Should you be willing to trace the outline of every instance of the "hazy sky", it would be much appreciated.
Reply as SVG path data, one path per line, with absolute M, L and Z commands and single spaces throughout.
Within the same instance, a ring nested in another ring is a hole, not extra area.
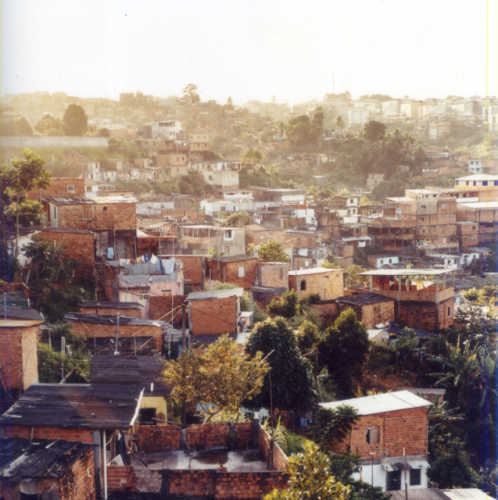
M 321 97 L 332 90 L 335 73 L 335 92 L 349 90 L 355 99 L 363 94 L 383 93 L 398 97 L 407 95 L 415 98 L 486 95 L 488 78 L 490 95 L 497 95 L 498 0 L 412 0 L 34 0 L 2 0 L 1 94 L 41 91 L 62 91 L 82 97 L 119 97 L 120 92 L 140 91 L 162 97 L 180 95 L 185 84 L 196 83 L 202 100 L 215 99 L 224 103 L 229 95 L 237 104 L 252 99 L 267 101 L 275 95 L 278 102 L 294 103 Z M 489 31 L 489 78 L 486 63 L 487 24 Z

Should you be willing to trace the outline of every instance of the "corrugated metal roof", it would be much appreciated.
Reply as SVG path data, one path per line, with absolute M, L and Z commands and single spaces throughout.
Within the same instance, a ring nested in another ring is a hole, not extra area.
M 457 488 L 459 489 L 441 490 L 450 500 L 487 500 L 494 499 L 490 495 L 476 488 Z
M 423 276 L 438 275 L 448 274 L 453 272 L 453 269 L 411 269 L 405 268 L 403 269 L 378 269 L 364 272 L 358 274 L 368 276 L 410 276 L 419 275 Z
M 432 405 L 430 402 L 406 390 L 394 393 L 390 393 L 346 400 L 326 403 L 320 403 L 321 407 L 333 409 L 341 405 L 346 405 L 351 406 L 356 409 L 361 416 L 416 408 Z
M 68 428 L 106 429 L 126 429 L 130 427 L 139 406 L 142 393 L 142 387 L 130 385 L 104 384 L 35 384 L 30 386 L 12 407 L 0 417 L 0 425 L 45 426 Z
M 341 271 L 342 273 L 342 269 L 338 268 L 339 269 L 323 268 L 312 268 L 310 269 L 306 269 L 293 271 L 289 271 L 288 275 L 299 276 L 304 275 L 321 274 L 325 274 L 330 272 L 334 272 Z
M 189 301 L 203 300 L 214 299 L 220 299 L 232 297 L 241 297 L 243 294 L 243 288 L 234 288 L 236 289 L 217 290 L 201 292 L 192 293 L 187 296 L 186 300 Z
M 140 309 L 144 306 L 137 302 L 123 302 L 101 301 L 85 301 L 79 303 L 78 306 L 82 308 L 101 308 L 107 309 L 105 308 L 118 309 L 129 309 L 133 310 L 136 309 Z
M 117 323 L 118 316 L 112 315 L 97 315 L 74 312 L 66 314 L 64 318 L 68 321 L 98 324 L 116 325 Z M 122 326 L 132 325 L 130 326 L 156 326 L 166 328 L 171 325 L 166 322 L 158 320 L 152 320 L 136 318 L 135 317 L 119 316 L 119 324 Z
M 10 319 L 31 320 L 39 321 L 44 322 L 45 320 L 42 314 L 34 309 L 13 307 L 9 306 L 5 307 L 2 307 L 3 304 L 0 303 L 0 318 L 5 316 Z
M 33 326 L 36 326 L 41 324 L 44 323 L 44 320 L 39 321 L 35 320 L 0 320 L 0 328 L 25 328 Z
M 2 438 L 0 442 L 0 477 L 7 478 L 14 482 L 19 482 L 29 480 L 37 480 L 43 478 L 62 478 L 70 468 L 83 453 L 93 446 L 89 444 L 54 440 L 37 439 L 33 441 L 22 438 Z
M 145 283 L 143 284 L 152 283 L 168 283 L 180 281 L 179 280 L 177 271 L 173 273 L 166 275 L 120 275 L 120 280 L 121 284 L 130 284 Z

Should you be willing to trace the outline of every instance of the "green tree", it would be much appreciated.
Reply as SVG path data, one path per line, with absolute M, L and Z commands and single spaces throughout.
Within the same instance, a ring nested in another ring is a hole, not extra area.
M 369 276 L 362 276 L 360 273 L 366 272 L 368 270 L 362 267 L 354 264 L 348 267 L 343 270 L 344 284 L 349 287 L 367 282 Z
M 19 226 L 22 225 L 26 226 L 40 221 L 43 216 L 43 209 L 40 203 L 31 201 L 26 198 L 29 191 L 37 189 L 44 189 L 50 186 L 50 174 L 45 168 L 45 160 L 40 156 L 29 149 L 24 149 L 22 159 L 15 158 L 10 162 L 10 166 L 5 165 L 1 166 L 0 171 L 2 214 L 2 227 L 5 223 L 7 218 L 15 222 L 16 232 L 16 249 L 15 254 L 17 258 L 18 252 Z
M 314 350 L 320 341 L 321 337 L 320 332 L 317 326 L 309 321 L 305 320 L 298 328 L 297 340 L 300 351 L 304 354 L 313 350 Z
M 322 451 L 329 453 L 334 451 L 336 447 L 344 441 L 349 435 L 354 426 L 360 418 L 356 409 L 347 405 L 340 405 L 336 408 L 320 408 L 315 413 L 313 423 L 313 429 L 316 441 Z
M 197 92 L 197 86 L 193 84 L 188 84 L 183 90 L 184 97 L 185 96 L 189 96 L 193 104 L 199 102 L 200 102 L 200 97 Z
M 246 164 L 253 165 L 258 163 L 262 160 L 263 156 L 263 154 L 261 150 L 254 148 L 250 148 L 245 150 L 242 154 L 240 158 L 243 163 Z
M 251 224 L 252 220 L 251 216 L 248 212 L 244 211 L 242 212 L 238 212 L 231 214 L 227 217 L 223 223 L 223 226 L 231 226 L 240 227 Z
M 470 465 L 462 442 L 457 439 L 455 439 L 448 444 L 446 448 L 437 451 L 436 456 L 427 472 L 429 479 L 436 484 L 439 489 L 458 488 L 474 488 L 478 485 L 479 477 Z
M 37 123 L 35 126 L 35 130 L 41 134 L 48 135 L 48 131 L 52 129 L 59 130 L 61 131 L 61 135 L 63 135 L 63 130 L 62 132 L 63 127 L 62 120 L 54 117 L 46 113 Z
M 335 322 L 333 327 L 329 327 L 325 332 L 324 336 L 318 347 L 321 360 L 327 365 L 329 372 L 334 375 L 344 394 L 353 395 L 353 376 L 362 376 L 362 367 L 366 360 L 369 348 L 369 341 L 367 331 L 364 325 L 358 321 L 354 310 L 349 309 L 342 312 L 339 317 Z
M 266 244 L 260 244 L 258 251 L 258 256 L 260 259 L 275 262 L 283 262 L 285 263 L 289 261 L 289 257 L 284 248 L 282 244 L 277 242 L 273 240 L 269 240 Z
M 300 313 L 299 295 L 293 290 L 289 290 L 291 291 L 286 292 L 277 300 L 273 300 L 267 307 L 267 311 L 270 315 L 283 317 L 289 320 Z
M 268 319 L 255 325 L 245 345 L 245 352 L 254 357 L 259 353 L 263 354 L 270 366 L 270 373 L 265 378 L 262 390 L 258 397 L 245 403 L 246 407 L 257 408 L 276 408 L 282 411 L 307 411 L 312 409 L 317 399 L 316 383 L 313 376 L 311 364 L 301 356 L 294 333 L 288 326 L 283 318 L 276 317 Z
M 320 127 L 323 127 L 324 116 L 324 112 L 322 107 L 317 107 L 314 112 L 313 119 L 312 121 L 314 125 L 316 125 Z
M 79 302 L 90 299 L 92 294 L 86 291 L 82 285 L 74 282 L 74 272 L 81 267 L 81 262 L 67 257 L 64 251 L 64 244 L 53 245 L 39 239 L 35 236 L 31 242 L 23 248 L 25 256 L 31 260 L 28 266 L 27 285 L 30 290 L 30 296 L 35 308 L 43 313 L 47 321 L 55 323 L 62 320 L 67 312 L 76 310 Z
M 387 127 L 383 123 L 375 121 L 376 120 L 371 120 L 364 125 L 361 133 L 362 137 L 368 141 L 372 141 L 373 142 L 383 140 L 385 136 Z
M 330 460 L 327 455 L 321 452 L 316 444 L 309 442 L 305 446 L 305 452 L 289 458 L 289 468 L 288 472 L 289 478 L 288 488 L 281 491 L 275 490 L 271 493 L 265 496 L 263 500 L 348 500 L 350 488 L 336 481 L 330 472 Z
M 97 131 L 97 136 L 100 137 L 105 137 L 107 138 L 111 136 L 110 130 L 107 128 L 102 128 Z
M 65 112 L 62 120 L 64 133 L 69 136 L 81 136 L 85 134 L 88 129 L 88 118 L 86 114 L 84 109 L 80 106 L 76 104 L 70 104 L 67 108 Z
M 342 131 L 346 126 L 346 125 L 342 117 L 341 116 L 337 116 L 334 122 L 334 127 L 339 130 Z
M 23 117 L 21 117 L 18 122 L 17 127 L 18 125 L 18 134 L 21 136 L 31 136 L 33 135 L 33 131 L 30 125 L 27 120 Z
M 181 354 L 177 361 L 166 362 L 163 374 L 168 385 L 173 387 L 171 395 L 193 412 L 200 406 L 204 419 L 204 424 L 208 423 L 221 412 L 232 414 L 238 414 L 244 400 L 250 401 L 257 397 L 263 384 L 263 380 L 269 368 L 267 363 L 262 358 L 262 354 L 257 352 L 250 356 L 246 353 L 241 352 L 236 342 L 232 341 L 228 335 L 223 335 L 214 343 L 202 348 L 192 348 Z
M 418 350 L 418 346 L 419 342 L 416 338 L 416 334 L 414 330 L 406 327 L 402 330 L 402 335 L 395 339 L 388 341 L 388 345 L 393 348 L 395 355 L 394 375 L 399 375 L 403 374 L 406 362 L 411 355 Z M 399 363 L 401 360 L 401 366 Z

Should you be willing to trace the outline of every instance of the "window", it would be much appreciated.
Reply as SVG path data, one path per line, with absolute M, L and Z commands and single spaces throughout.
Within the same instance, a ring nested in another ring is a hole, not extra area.
M 139 300 L 147 300 L 148 298 L 148 296 L 147 291 L 139 291 L 138 294 Z
M 422 205 L 419 207 L 423 210 L 424 210 L 428 207 L 426 205 Z
M 138 424 L 141 425 L 155 425 L 156 423 L 156 409 L 154 408 L 141 408 L 139 409 L 138 418 Z
M 53 210 L 54 214 L 54 218 L 57 218 L 57 209 L 58 208 L 54 207 L 54 212 Z
M 444 313 L 444 308 L 441 308 L 441 313 Z
M 451 307 L 448 307 L 448 317 L 452 316 L 451 315 Z
M 75 190 L 74 185 L 68 185 L 67 187 L 67 191 L 73 193 Z
M 283 268 L 280 268 L 280 279 L 283 279 Z
M 443 206 L 440 208 L 445 209 L 447 208 L 447 204 L 445 203 L 441 205 Z
M 482 184 L 483 186 L 487 186 L 488 184 L 488 182 L 487 181 L 483 181 Z
M 82 218 L 85 219 L 90 219 L 91 217 L 91 207 L 89 206 L 83 206 L 82 209 Z
M 425 221 L 425 217 L 421 217 L 421 221 L 424 222 Z
M 389 491 L 393 491 L 400 490 L 401 486 L 401 471 L 391 471 L 387 473 L 386 480 L 386 490 Z
M 263 240 L 264 238 L 264 234 L 262 231 L 259 236 L 260 240 Z
M 238 277 L 241 278 L 245 277 L 245 267 L 243 266 L 239 266 L 238 269 Z
M 421 469 L 411 469 L 410 472 L 410 486 L 422 485 L 421 484 Z
M 302 291 L 306 291 L 307 283 L 306 285 L 306 280 L 302 280 L 300 283 L 300 290 Z
M 371 426 L 367 428 L 366 435 L 366 442 L 369 444 L 378 444 L 380 441 L 380 431 L 379 426 Z
M 104 206 L 103 209 L 103 211 L 107 211 L 107 207 Z
M 224 232 L 224 239 L 227 240 L 233 239 L 233 232 L 232 230 L 228 230 Z
M 272 239 L 272 232 L 269 232 L 269 239 Z

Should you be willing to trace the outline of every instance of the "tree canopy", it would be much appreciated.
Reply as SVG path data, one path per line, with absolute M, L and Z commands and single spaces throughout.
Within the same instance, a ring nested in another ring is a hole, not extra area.
M 293 410 L 306 411 L 312 408 L 317 399 L 316 385 L 313 376 L 311 364 L 301 356 L 294 333 L 283 318 L 278 317 L 269 319 L 256 324 L 245 345 L 245 352 L 254 358 L 259 352 L 268 357 L 268 363 L 270 367 L 270 374 L 265 377 L 261 393 L 251 401 L 245 402 L 246 406 L 258 409 L 263 407 L 270 410 L 272 400 L 274 408 L 284 411 L 289 411 Z M 270 376 L 271 376 L 271 389 L 270 391 Z
M 68 106 L 64 114 L 62 122 L 63 128 L 64 133 L 69 136 L 82 136 L 87 132 L 88 128 L 88 118 L 83 107 L 73 103 Z
M 60 135 L 64 135 L 63 128 L 63 124 L 61 119 L 53 117 L 52 115 L 46 114 L 37 122 L 35 126 L 35 130 L 45 135 L 51 135 L 50 132 L 55 130 L 60 132 Z
M 277 300 L 273 300 L 267 307 L 267 311 L 270 315 L 275 316 L 279 316 L 285 318 L 289 320 L 300 313 L 299 296 L 296 291 L 292 290 L 286 292 Z
M 273 240 L 269 240 L 266 244 L 262 244 L 260 245 L 257 253 L 259 258 L 265 260 L 275 262 L 283 262 L 285 263 L 289 261 L 289 257 L 284 248 L 282 244 L 277 242 Z
M 171 361 L 166 364 L 163 374 L 167 383 L 173 386 L 172 397 L 186 405 L 187 409 L 194 411 L 201 406 L 205 424 L 221 412 L 232 414 L 238 414 L 244 400 L 250 401 L 257 397 L 263 384 L 263 379 L 269 368 L 267 363 L 262 358 L 262 352 L 257 352 L 251 356 L 240 351 L 236 342 L 231 340 L 227 335 L 223 335 L 214 343 L 202 348 L 193 348 L 183 352 L 177 361 Z

